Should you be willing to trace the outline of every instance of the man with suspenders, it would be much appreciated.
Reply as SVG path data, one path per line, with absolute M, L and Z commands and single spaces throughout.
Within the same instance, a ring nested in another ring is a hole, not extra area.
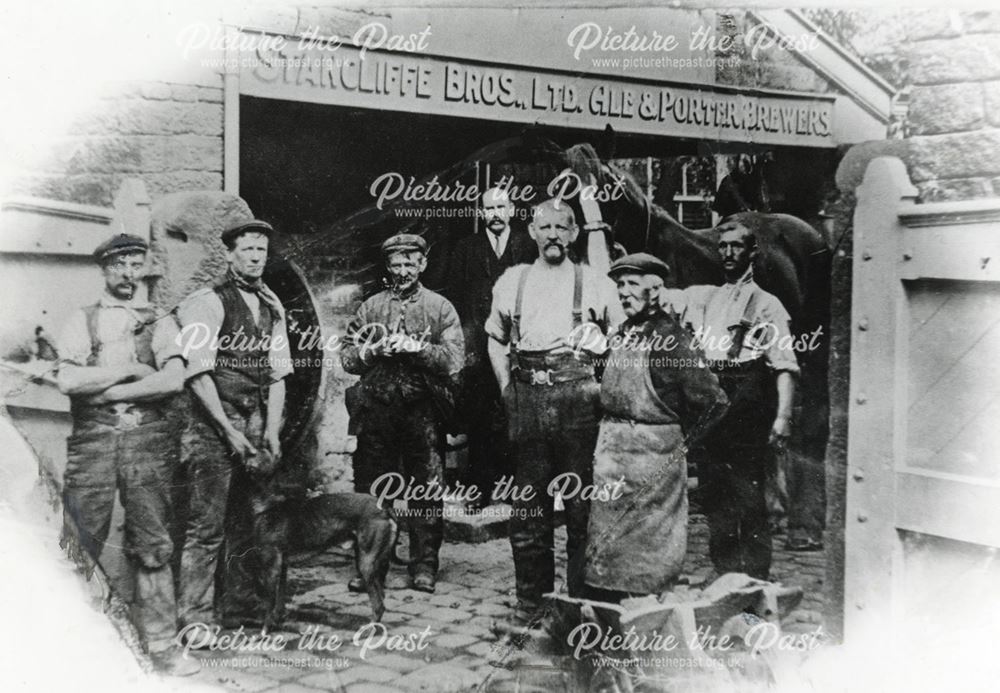
M 125 551 L 135 570 L 134 617 L 140 634 L 155 666 L 166 673 L 183 676 L 200 670 L 196 661 L 182 658 L 173 643 L 176 630 L 176 603 L 171 559 L 175 550 L 170 531 L 173 513 L 171 489 L 180 457 L 180 432 L 168 409 L 172 398 L 183 389 L 184 361 L 177 342 L 178 328 L 172 315 L 156 316 L 151 305 L 135 297 L 149 247 L 144 239 L 120 233 L 101 245 L 93 253 L 104 274 L 105 290 L 98 303 L 80 309 L 69 318 L 58 344 L 59 357 L 58 386 L 70 398 L 73 429 L 67 443 L 67 462 L 63 486 L 64 529 L 61 544 L 83 565 L 98 564 L 110 527 L 116 490 L 120 495 L 125 517 Z
M 507 412 L 515 470 L 513 508 L 510 531 L 518 602 L 511 625 L 529 626 L 539 614 L 544 594 L 554 590 L 553 499 L 547 487 L 556 476 L 569 472 L 580 485 L 590 485 L 599 417 L 599 387 L 594 376 L 594 359 L 607 349 L 603 336 L 625 319 L 613 281 L 584 265 L 574 263 L 567 254 L 579 231 L 570 206 L 561 200 L 548 200 L 535 207 L 528 231 L 540 250 L 535 263 L 515 266 L 504 273 L 494 287 L 492 309 L 486 324 L 489 354 Z M 583 587 L 583 563 L 590 502 L 577 495 L 564 499 L 567 530 L 567 582 L 570 595 L 581 595 Z

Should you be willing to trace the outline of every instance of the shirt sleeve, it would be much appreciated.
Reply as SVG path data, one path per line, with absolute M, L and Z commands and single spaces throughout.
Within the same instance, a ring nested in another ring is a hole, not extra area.
M 170 313 L 156 320 L 153 333 L 151 346 L 158 369 L 162 369 L 165 363 L 172 358 L 183 358 L 182 350 L 180 345 L 179 330 L 174 314 Z
M 679 301 L 681 310 L 678 312 L 680 324 L 691 331 L 696 331 L 703 327 L 705 308 L 712 293 L 717 287 L 710 285 L 693 285 L 682 290 L 679 297 L 674 297 Z
M 464 364 L 464 337 L 459 317 L 455 308 L 448 300 L 442 298 L 439 316 L 439 326 L 440 330 L 439 343 L 426 346 L 420 353 L 420 358 L 426 368 L 439 375 L 453 377 L 461 370 Z
M 269 352 L 270 372 L 271 383 L 276 383 L 294 373 L 292 362 L 291 353 L 286 320 L 276 320 L 273 325 Z
M 85 367 L 92 350 L 91 340 L 86 323 L 86 316 L 83 310 L 77 310 L 70 317 L 59 336 L 56 346 L 60 364 L 66 363 Z
M 508 268 L 497 281 L 493 288 L 490 314 L 485 324 L 485 330 L 488 336 L 505 345 L 509 343 L 511 338 L 513 304 L 515 300 L 516 286 L 520 271 L 527 271 L 522 266 Z
M 776 372 L 784 371 L 797 375 L 800 371 L 794 349 L 790 331 L 790 316 L 777 298 L 765 302 L 761 310 L 761 316 L 766 329 L 763 337 L 766 348 L 764 352 L 769 366 Z
M 180 324 L 179 343 L 182 357 L 186 359 L 187 363 L 185 376 L 188 380 L 203 373 L 214 371 L 218 338 L 224 316 L 224 311 L 221 300 L 213 291 L 206 291 L 189 296 L 178 308 L 178 319 Z
M 603 304 L 604 312 L 607 325 L 607 334 L 613 334 L 626 320 L 626 316 L 617 292 L 617 286 L 612 280 L 606 277 L 602 277 L 599 284 L 600 298 Z

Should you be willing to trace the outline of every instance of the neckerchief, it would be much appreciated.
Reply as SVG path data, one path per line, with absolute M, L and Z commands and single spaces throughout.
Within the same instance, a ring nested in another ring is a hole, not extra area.
M 227 278 L 232 281 L 239 290 L 250 293 L 256 294 L 261 301 L 270 309 L 277 320 L 284 320 L 284 309 L 279 299 L 260 277 L 251 282 L 237 272 L 230 266 L 227 271 Z

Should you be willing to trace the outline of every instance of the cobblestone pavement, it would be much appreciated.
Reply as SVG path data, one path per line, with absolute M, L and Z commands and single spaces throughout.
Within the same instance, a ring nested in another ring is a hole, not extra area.
M 296 693 L 319 690 L 380 692 L 419 691 L 515 690 L 516 672 L 490 662 L 510 662 L 489 627 L 494 618 L 505 618 L 514 602 L 514 575 L 509 543 L 505 538 L 478 544 L 445 543 L 441 553 L 441 567 L 436 594 L 430 595 L 406 589 L 405 567 L 393 566 L 389 578 L 383 629 L 362 630 L 371 618 L 366 595 L 348 593 L 346 584 L 351 575 L 350 560 L 342 551 L 294 558 L 289 575 L 289 617 L 285 625 L 289 642 L 281 651 L 241 653 L 198 653 L 204 667 L 197 678 L 235 691 Z M 783 535 L 775 538 L 774 579 L 789 585 L 801 585 L 807 594 L 799 609 L 817 613 L 823 608 L 822 585 L 825 558 L 823 552 L 794 553 L 783 550 Z M 692 515 L 686 573 L 695 577 L 709 574 L 707 554 L 707 525 L 704 516 Z M 562 557 L 565 532 L 557 530 L 557 556 Z M 331 638 L 340 638 L 339 648 L 331 646 Z M 816 624 L 819 615 L 814 613 L 806 619 Z M 561 584 L 562 572 L 557 575 L 557 586 Z

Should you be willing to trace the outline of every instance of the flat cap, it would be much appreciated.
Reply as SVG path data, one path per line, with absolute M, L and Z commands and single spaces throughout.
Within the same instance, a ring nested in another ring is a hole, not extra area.
M 123 233 L 114 236 L 102 243 L 94 250 L 93 255 L 95 259 L 98 263 L 102 263 L 108 258 L 116 255 L 143 252 L 147 252 L 149 247 L 147 242 L 140 237 Z
M 382 243 L 381 247 L 383 254 L 388 255 L 399 252 L 419 251 L 426 255 L 427 253 L 427 242 L 419 235 L 405 233 L 401 233 L 390 237 Z
M 608 275 L 613 278 L 619 274 L 626 273 L 649 274 L 656 275 L 666 280 L 670 272 L 668 265 L 658 258 L 650 254 L 641 252 L 623 256 L 612 263 Z
M 237 238 L 245 233 L 252 232 L 264 233 L 269 239 L 274 231 L 273 227 L 268 223 L 261 220 L 252 219 L 244 221 L 238 223 L 225 229 L 221 234 L 221 239 L 225 245 L 230 246 Z

